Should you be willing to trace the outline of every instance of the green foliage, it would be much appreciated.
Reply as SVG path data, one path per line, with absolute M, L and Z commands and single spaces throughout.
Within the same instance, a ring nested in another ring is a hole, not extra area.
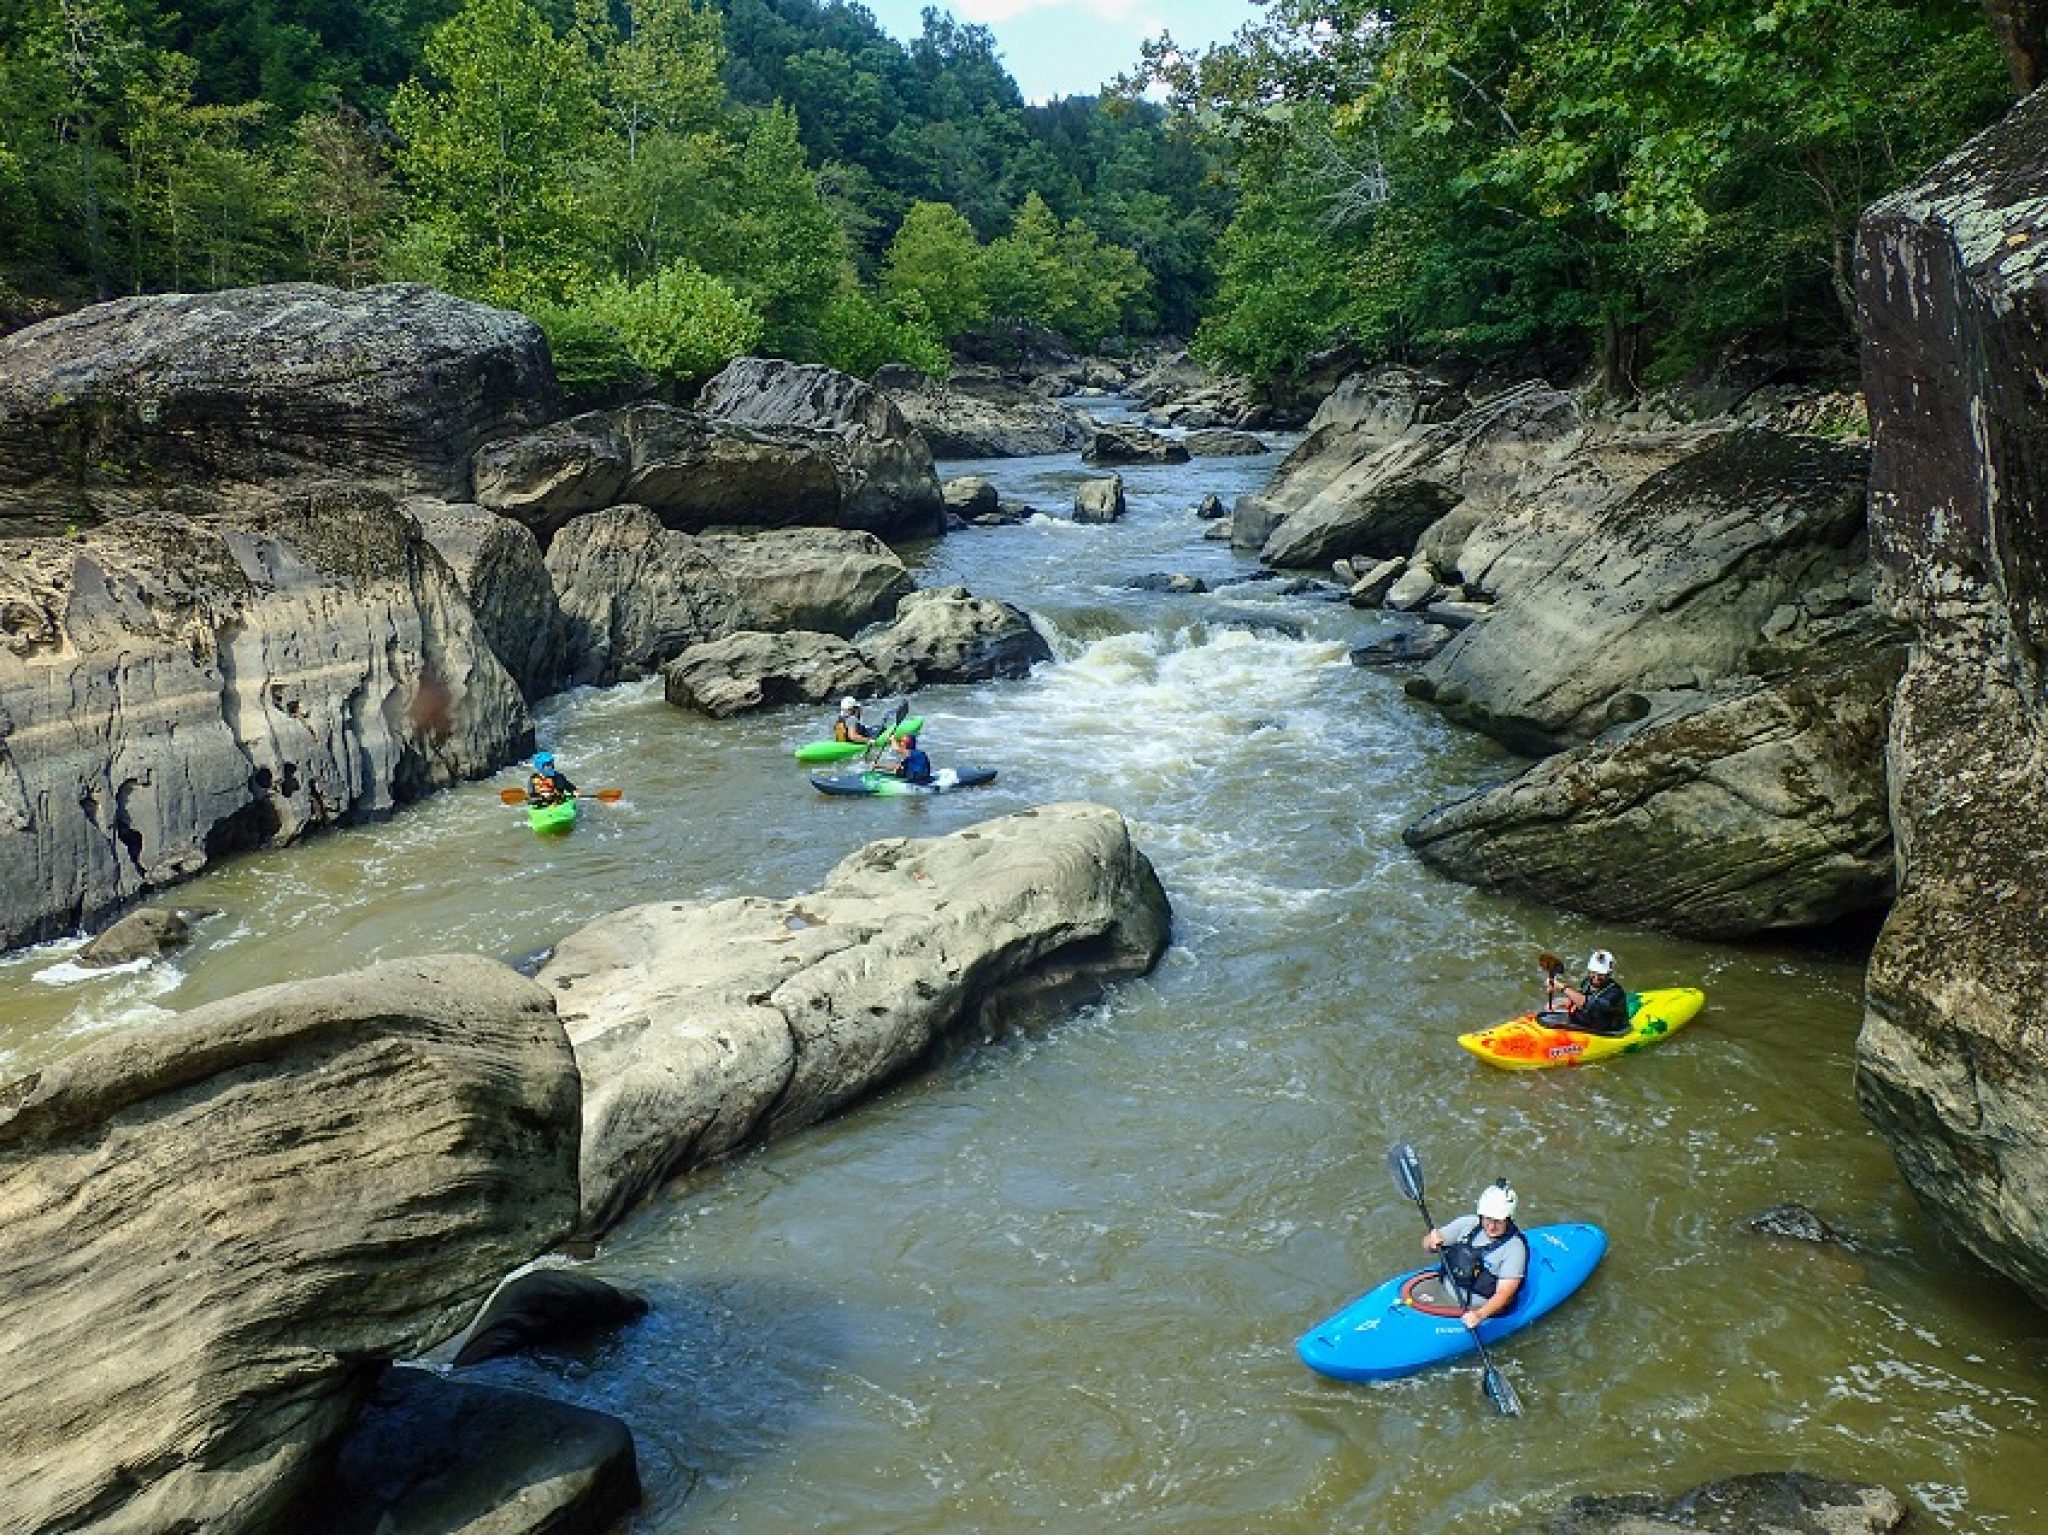
M 1134 252 L 1102 241 L 1078 219 L 1061 223 L 1036 192 L 1027 195 L 1008 233 L 988 246 L 984 261 L 984 278 L 992 315 L 1044 325 L 1086 345 L 1093 345 L 1126 324 L 1142 320 L 1150 288 L 1149 278 Z
M 989 317 L 989 299 L 984 283 L 984 254 L 969 222 L 949 205 L 919 201 L 911 206 L 886 253 L 881 282 L 882 293 L 901 310 L 917 309 L 940 336 L 950 340 L 964 335 Z
M 763 337 L 763 320 L 750 303 L 724 283 L 687 262 L 677 260 L 644 281 L 630 284 L 616 277 L 605 280 L 570 308 L 585 321 L 618 337 L 626 358 L 664 385 L 680 389 L 707 379 L 734 358 L 751 353 Z M 587 325 L 575 343 L 588 346 L 593 333 Z M 572 327 L 562 326 L 562 334 L 569 339 Z
M 467 0 L 461 11 L 429 37 L 423 61 L 439 86 L 408 80 L 392 99 L 391 120 L 402 138 L 395 160 L 410 189 L 410 216 L 458 289 L 508 303 L 560 297 L 592 270 L 594 236 L 578 200 L 577 163 L 595 148 L 599 124 L 598 83 L 583 50 L 557 35 L 528 0 Z
M 1167 44 L 1152 50 L 1151 73 L 1236 150 L 1247 194 L 1227 246 L 1224 290 L 1202 336 L 1213 356 L 1270 363 L 1347 334 L 1372 346 L 1454 346 L 1493 352 L 1576 333 L 1596 341 L 1611 387 L 1626 393 L 1745 337 L 1846 350 L 1854 315 L 1849 264 L 1856 215 L 2004 109 L 2009 97 L 1978 7 L 1964 0 L 1422 0 L 1380 6 L 1283 0 L 1232 48 L 1190 59 Z M 1278 296 L 1253 281 L 1262 260 L 1287 276 Z M 1338 291 L 1326 328 L 1316 336 L 1312 312 Z
M 849 279 L 825 306 L 818 323 L 818 357 L 830 366 L 859 377 L 867 377 L 886 363 L 905 363 L 933 377 L 943 377 L 950 369 L 950 353 L 934 326 L 917 313 L 914 302 L 908 316 L 892 312 Z

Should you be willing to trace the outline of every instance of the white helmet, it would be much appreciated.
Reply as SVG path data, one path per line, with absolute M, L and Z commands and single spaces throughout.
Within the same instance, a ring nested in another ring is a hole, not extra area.
M 1614 957 L 1611 952 L 1603 949 L 1595 949 L 1588 957 L 1585 966 L 1586 972 L 1604 975 L 1612 975 L 1615 965 Z
M 860 707 L 858 700 L 850 696 L 842 698 L 840 706 L 841 712 L 857 712 Z
M 1512 1219 L 1518 1207 L 1518 1196 L 1505 1180 L 1499 1180 L 1483 1190 L 1476 1203 L 1476 1212 L 1480 1217 L 1495 1219 Z

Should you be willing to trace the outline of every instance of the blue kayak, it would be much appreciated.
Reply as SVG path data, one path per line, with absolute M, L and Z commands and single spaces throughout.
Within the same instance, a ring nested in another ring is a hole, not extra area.
M 1472 1334 L 1461 1322 L 1454 1304 L 1440 1304 L 1435 1268 L 1410 1271 L 1392 1278 L 1309 1330 L 1297 1341 L 1297 1353 L 1310 1369 L 1339 1380 L 1366 1381 L 1402 1378 L 1438 1362 L 1477 1353 Z M 1488 1346 L 1523 1329 L 1559 1305 L 1585 1283 L 1607 1249 L 1607 1237 L 1599 1227 L 1575 1222 L 1525 1229 L 1531 1261 L 1520 1295 L 1506 1313 L 1483 1322 L 1478 1333 Z
M 810 782 L 823 794 L 838 796 L 898 796 L 931 794 L 988 783 L 997 776 L 997 769 L 971 768 L 941 769 L 930 783 L 913 783 L 887 772 L 875 771 L 833 777 L 813 775 Z

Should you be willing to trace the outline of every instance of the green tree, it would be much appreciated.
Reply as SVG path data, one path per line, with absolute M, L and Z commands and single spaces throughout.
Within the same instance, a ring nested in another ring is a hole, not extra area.
M 462 10 L 429 38 L 423 61 L 439 86 L 408 80 L 392 99 L 391 118 L 402 139 L 394 159 L 407 184 L 414 264 L 430 259 L 458 289 L 504 302 L 560 296 L 591 272 L 597 235 L 578 196 L 579 168 L 595 151 L 600 109 L 587 54 L 574 40 L 560 39 L 527 0 L 467 0 Z
M 353 289 L 380 275 L 381 251 L 400 201 L 382 151 L 368 123 L 357 113 L 338 105 L 328 110 L 309 113 L 297 122 L 289 177 L 293 228 L 299 240 L 305 269 L 311 277 Z
M 762 338 L 763 320 L 750 304 L 720 281 L 685 261 L 670 263 L 644 282 L 628 283 L 616 277 L 604 280 L 574 307 L 615 332 L 632 361 L 663 384 L 678 388 L 702 382 L 735 357 L 751 352 Z
M 1007 233 L 990 243 L 984 260 L 984 277 L 990 313 L 998 318 L 1050 325 L 1059 305 L 1064 276 L 1060 268 L 1060 223 L 1042 197 L 1033 190 L 1018 209 Z
M 949 205 L 919 201 L 911 205 L 886 253 L 881 282 L 882 294 L 901 312 L 919 311 L 940 336 L 950 340 L 964 335 L 989 317 L 989 301 L 983 280 L 984 253 L 970 223 Z
M 935 377 L 943 377 L 950 368 L 950 352 L 934 327 L 917 312 L 914 295 L 907 315 L 882 304 L 855 282 L 850 269 L 840 289 L 825 306 L 818 323 L 818 356 L 821 361 L 844 372 L 864 378 L 886 363 L 905 363 Z

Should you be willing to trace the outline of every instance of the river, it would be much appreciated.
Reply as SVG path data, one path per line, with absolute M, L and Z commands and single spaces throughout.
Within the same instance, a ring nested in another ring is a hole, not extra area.
M 947 464 L 1062 517 L 952 535 L 922 553 L 920 578 L 1025 605 L 1052 635 L 1059 660 L 1027 680 L 917 694 L 935 764 L 998 766 L 989 788 L 915 800 L 824 800 L 787 755 L 830 723 L 829 707 L 713 723 L 664 706 L 656 683 L 567 695 L 542 707 L 541 734 L 584 788 L 622 787 L 564 840 L 535 839 L 486 783 L 441 796 L 390 821 L 236 861 L 163 899 L 221 909 L 183 961 L 89 977 L 55 944 L 0 958 L 0 1070 L 12 1075 L 77 1039 L 261 984 L 409 953 L 472 949 L 527 965 L 570 928 L 638 900 L 803 892 L 868 839 L 939 832 L 1034 803 L 1093 799 L 1123 810 L 1174 901 L 1174 945 L 1153 975 L 1080 1012 L 955 1049 L 920 1077 L 818 1128 L 677 1183 L 606 1242 L 594 1269 L 651 1297 L 647 1320 L 585 1352 L 495 1363 L 469 1373 L 615 1412 L 634 1428 L 648 1497 L 632 1531 L 1057 1532 L 1430 1532 L 1532 1516 L 1581 1491 L 1668 1490 L 1740 1471 L 1790 1468 L 1882 1482 L 1910 1496 L 1938 1530 L 2016 1532 L 2048 1529 L 2048 1498 L 2032 1473 L 2048 1371 L 2048 1315 L 1935 1237 L 1853 1102 L 1861 956 L 1764 945 L 1715 947 L 1613 928 L 1447 883 L 1407 855 L 1398 832 L 1427 807 L 1513 769 L 1506 754 L 1403 697 L 1401 674 L 1352 668 L 1347 647 L 1403 622 L 1259 580 L 1255 561 L 1202 538 L 1193 503 L 1261 485 L 1279 455 L 1126 470 L 1130 516 L 1103 528 L 1062 520 L 1084 469 L 1074 457 Z M 1440 1220 L 1498 1174 L 1517 1183 L 1524 1221 L 1593 1220 L 1610 1232 L 1610 1256 L 1581 1296 L 1495 1353 L 1525 1404 L 1520 1420 L 1494 1416 L 1468 1367 L 1371 1387 L 1323 1381 L 1294 1359 L 1295 1335 L 1413 1257 L 1422 1227 L 1384 1168 L 1395 1139 L 1418 1146 Z M 1499 1074 L 1465 1057 L 1451 1035 L 1533 1005 L 1540 949 L 1578 960 L 1595 944 L 1615 950 L 1628 985 L 1703 985 L 1708 1012 L 1650 1054 L 1577 1072 Z M 1777 1242 L 1744 1230 L 1747 1216 L 1784 1200 L 1806 1203 L 1858 1244 L 1852 1252 Z M 1150 571 L 1201 575 L 1213 593 L 1167 596 L 1121 584 Z

